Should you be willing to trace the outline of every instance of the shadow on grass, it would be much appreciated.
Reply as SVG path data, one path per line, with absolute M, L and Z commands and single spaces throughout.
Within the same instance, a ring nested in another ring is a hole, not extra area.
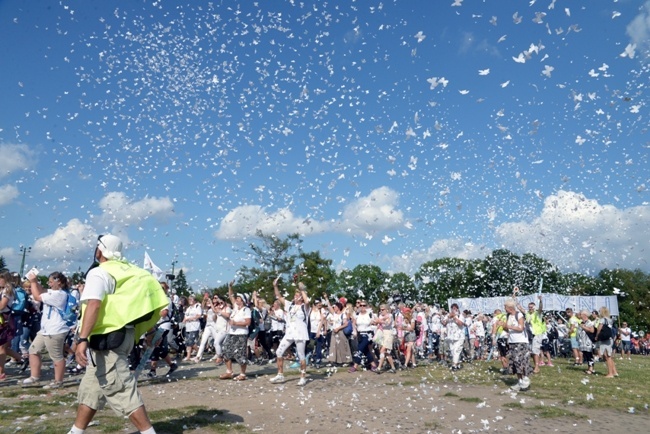
M 150 414 L 156 432 L 160 434 L 181 434 L 190 430 L 200 429 L 220 433 L 232 432 L 234 430 L 238 430 L 247 431 L 246 427 L 242 425 L 244 419 L 239 415 L 220 410 L 210 409 L 202 407 L 187 407 L 180 409 L 172 409 L 157 411 Z

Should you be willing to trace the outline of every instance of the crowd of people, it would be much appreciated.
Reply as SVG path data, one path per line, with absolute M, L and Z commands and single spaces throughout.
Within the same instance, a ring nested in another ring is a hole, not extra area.
M 318 369 L 324 366 L 343 368 L 350 372 L 389 373 L 417 367 L 421 363 L 446 365 L 452 370 L 461 370 L 466 362 L 499 360 L 502 373 L 517 376 L 516 390 L 527 390 L 531 384 L 531 377 L 545 366 L 553 366 L 559 357 L 567 358 L 588 375 L 596 374 L 596 361 L 603 360 L 608 379 L 618 376 L 614 357 L 630 358 L 632 354 L 649 354 L 650 342 L 646 333 L 632 331 L 624 321 L 619 328 L 605 307 L 593 312 L 568 308 L 563 312 L 544 312 L 541 296 L 525 308 L 517 302 L 518 288 L 501 308 L 489 313 L 473 313 L 452 303 L 449 310 L 419 302 L 408 304 L 395 295 L 386 303 L 374 306 L 361 298 L 353 302 L 325 294 L 310 294 L 298 275 L 288 283 L 289 293 L 280 290 L 280 278 L 273 280 L 274 298 L 271 305 L 254 291 L 252 295 L 235 291 L 234 282 L 230 283 L 225 297 L 206 292 L 198 296 L 179 297 L 171 292 L 167 283 L 154 281 L 139 289 L 146 295 L 146 307 L 139 308 L 142 302 L 117 290 L 124 284 L 124 269 L 135 276 L 144 270 L 126 264 L 121 258 L 121 243 L 118 238 L 108 235 L 99 238 L 95 257 L 97 261 L 88 273 L 86 281 L 70 287 L 65 275 L 57 271 L 48 276 L 47 289 L 41 285 L 36 269 L 23 278 L 16 273 L 0 272 L 0 383 L 7 378 L 6 366 L 13 363 L 19 376 L 29 369 L 29 376 L 20 382 L 25 387 L 41 386 L 48 390 L 62 387 L 67 365 L 70 376 L 87 372 L 80 385 L 80 406 L 72 434 L 80 434 L 104 400 L 127 415 L 142 432 L 153 433 L 134 381 L 147 368 L 146 377 L 155 378 L 161 360 L 168 366 L 165 376 L 173 375 L 180 363 L 199 363 L 206 359 L 226 369 L 218 378 L 225 380 L 245 381 L 248 364 L 274 364 L 278 372 L 269 379 L 272 384 L 285 382 L 285 368 L 299 370 L 299 386 L 307 385 L 307 368 Z M 102 389 L 109 365 L 119 366 L 128 401 L 119 403 Z M 40 384 L 44 353 L 52 365 L 55 378 L 47 384 Z M 72 310 L 82 318 L 78 323 L 69 319 Z M 118 304 L 130 301 L 134 307 L 123 309 Z M 239 366 L 239 373 L 234 373 L 233 362 Z

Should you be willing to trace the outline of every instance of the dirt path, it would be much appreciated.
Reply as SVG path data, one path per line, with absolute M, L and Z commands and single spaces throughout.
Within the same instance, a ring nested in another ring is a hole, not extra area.
M 426 375 L 426 367 L 404 373 L 378 375 L 368 372 L 351 374 L 344 370 L 329 372 L 325 369 L 311 375 L 309 383 L 303 388 L 297 386 L 298 375 L 288 375 L 285 384 L 277 385 L 269 384 L 269 377 L 276 372 L 272 367 L 249 367 L 249 380 L 242 382 L 219 380 L 217 376 L 225 370 L 205 362 L 199 365 L 184 365 L 173 375 L 180 380 L 162 381 L 142 385 L 141 389 L 148 409 L 153 410 L 193 406 L 203 406 L 215 411 L 213 419 L 242 424 L 253 432 L 290 433 L 384 433 L 407 432 L 415 433 L 436 432 L 446 433 L 502 431 L 524 432 L 533 429 L 539 432 L 582 432 L 599 433 L 624 432 L 628 433 L 645 432 L 650 424 L 650 418 L 645 415 L 629 415 L 625 417 L 616 412 L 575 408 L 566 409 L 573 415 L 568 417 L 539 417 L 548 409 L 554 415 L 561 411 L 557 403 L 540 401 L 527 394 L 509 392 L 506 386 L 494 387 L 470 386 L 462 384 L 434 384 L 417 375 Z M 205 432 L 197 429 L 188 432 Z M 288 368 L 287 373 L 297 372 Z

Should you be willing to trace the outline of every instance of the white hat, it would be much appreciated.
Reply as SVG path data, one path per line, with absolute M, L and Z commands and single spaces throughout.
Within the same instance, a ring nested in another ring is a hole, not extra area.
M 244 304 L 248 304 L 248 296 L 246 294 L 242 293 L 238 293 L 237 292 L 236 297 L 240 297 L 244 303 Z
M 103 235 L 98 238 L 98 243 L 97 248 L 101 251 L 103 256 L 108 260 L 115 259 L 121 259 L 123 246 L 122 241 L 116 236 L 109 234 Z

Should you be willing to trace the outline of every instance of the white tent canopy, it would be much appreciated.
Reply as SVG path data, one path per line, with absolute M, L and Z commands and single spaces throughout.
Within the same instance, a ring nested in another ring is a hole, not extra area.
M 617 296 L 570 296 L 548 293 L 542 294 L 543 311 L 563 311 L 567 308 L 572 308 L 576 313 L 585 308 L 590 312 L 599 309 L 604 306 L 608 308 L 612 316 L 619 316 Z M 465 310 L 469 310 L 473 313 L 487 313 L 491 314 L 497 309 L 504 310 L 504 302 L 512 297 L 484 297 L 480 298 L 460 298 L 447 300 L 449 309 L 453 303 L 457 303 L 461 311 Z M 532 294 L 518 296 L 517 300 L 526 310 L 528 304 L 533 301 L 537 306 L 538 300 L 538 294 Z

